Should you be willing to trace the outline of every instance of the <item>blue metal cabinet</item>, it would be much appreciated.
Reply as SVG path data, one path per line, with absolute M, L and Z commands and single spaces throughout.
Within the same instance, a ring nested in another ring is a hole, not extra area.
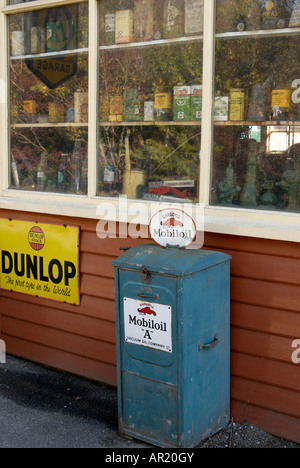
M 214 251 L 166 249 L 152 244 L 131 248 L 113 262 L 115 270 L 116 322 L 117 344 L 118 393 L 119 429 L 121 434 L 133 437 L 161 447 L 187 448 L 196 446 L 205 438 L 228 425 L 230 412 L 230 256 Z

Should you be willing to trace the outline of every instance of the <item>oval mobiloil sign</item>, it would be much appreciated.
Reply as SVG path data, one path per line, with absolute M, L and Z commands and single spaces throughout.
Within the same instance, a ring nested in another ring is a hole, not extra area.
M 169 246 L 183 248 L 189 246 L 195 238 L 196 234 L 196 226 L 194 220 L 185 212 L 181 210 L 172 208 L 170 209 L 165 209 L 158 212 L 153 216 L 150 222 L 150 233 L 153 240 L 163 247 L 167 247 Z

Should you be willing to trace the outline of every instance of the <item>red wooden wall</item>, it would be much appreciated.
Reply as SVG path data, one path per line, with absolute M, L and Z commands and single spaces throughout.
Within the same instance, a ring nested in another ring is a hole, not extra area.
M 220 250 L 231 254 L 231 382 L 232 418 L 254 424 L 273 434 L 292 440 L 300 442 L 300 365 L 292 364 L 292 341 L 300 338 L 300 244 L 206 233 L 205 238 L 205 248 Z M 5 340 L 8 353 L 116 386 L 116 368 L 114 306 L 114 284 L 112 260 L 120 255 L 119 246 L 149 242 L 149 240 L 114 239 L 100 240 L 96 234 L 96 221 L 43 215 L 0 210 L 0 217 L 77 225 L 81 228 L 80 245 L 81 303 L 79 307 L 4 291 L 0 291 L 0 312 L 1 338 Z

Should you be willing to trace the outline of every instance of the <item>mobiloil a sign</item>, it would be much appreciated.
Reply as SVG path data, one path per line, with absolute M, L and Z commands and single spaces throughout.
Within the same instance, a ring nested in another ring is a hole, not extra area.
M 79 256 L 78 248 L 79 236 L 79 227 L 65 226 L 35 223 L 5 219 L 0 219 L 0 287 L 3 289 L 73 304 L 79 305 L 79 270 L 78 266 Z

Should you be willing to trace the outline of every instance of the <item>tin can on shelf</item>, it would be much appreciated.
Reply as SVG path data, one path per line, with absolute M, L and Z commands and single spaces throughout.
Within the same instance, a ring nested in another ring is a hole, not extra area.
M 83 123 L 88 122 L 88 93 L 82 92 L 79 90 L 74 93 L 74 110 L 75 122 L 79 123 Z
M 36 101 L 32 100 L 26 100 L 28 101 L 23 101 L 23 109 L 24 113 L 31 114 L 36 114 Z
M 135 0 L 134 7 L 134 40 L 138 42 L 149 41 L 154 39 L 154 21 L 155 7 L 154 0 Z
M 51 103 L 49 103 L 49 122 L 54 123 L 63 123 L 65 115 L 64 114 L 64 108 L 63 104 L 55 102 Z
M 116 16 L 114 12 L 107 12 L 105 15 L 105 20 L 104 18 L 105 26 L 105 44 L 107 45 L 111 45 L 115 43 L 115 26 Z
M 171 94 L 172 93 L 156 93 L 154 97 L 154 112 L 155 120 L 160 121 L 167 121 L 171 120 L 172 113 Z
M 154 119 L 154 101 L 145 101 L 144 104 L 144 121 L 153 121 Z
M 229 114 L 229 120 L 235 121 L 239 121 L 244 120 L 245 98 L 245 93 L 243 89 L 235 88 L 230 90 L 230 96 L 229 103 L 230 107 Z
M 227 121 L 228 119 L 228 114 L 229 100 L 228 96 L 223 96 L 219 94 L 215 97 L 214 110 L 214 121 Z
M 180 37 L 184 35 L 184 0 L 164 0 L 163 7 L 163 38 L 167 39 Z
M 248 121 L 263 121 L 268 119 L 268 114 L 266 106 L 266 92 L 263 85 L 258 83 L 253 85 L 251 89 L 250 101 L 249 105 L 248 114 Z
M 120 10 L 116 11 L 115 24 L 115 43 L 117 44 L 128 43 L 133 42 L 134 37 L 133 22 L 133 10 L 128 9 L 126 10 Z
M 191 88 L 191 102 L 190 117 L 192 121 L 200 121 L 202 118 L 202 85 L 192 85 Z
M 55 23 L 47 23 L 46 28 L 46 52 L 54 52 L 55 50 L 55 27 L 56 27 Z
M 24 55 L 24 31 L 12 31 L 11 36 L 11 55 L 14 56 L 20 56 Z
M 283 119 L 284 120 L 288 118 L 288 114 L 290 109 L 290 90 L 288 89 L 276 89 L 272 91 L 271 103 L 272 113 L 272 119 L 277 120 Z
M 186 121 L 190 120 L 190 115 L 191 95 L 191 91 L 190 86 L 183 86 L 179 85 L 174 87 L 173 110 L 173 121 Z
M 123 109 L 124 121 L 140 121 L 144 120 L 144 106 L 142 97 L 140 91 L 137 89 L 125 89 L 124 94 Z
M 263 29 L 273 29 L 277 28 L 278 17 L 279 15 L 278 8 L 278 4 L 277 0 L 263 0 L 262 3 L 262 21 Z
M 197 35 L 203 33 L 203 28 L 204 6 L 204 0 L 185 0 L 185 35 Z

